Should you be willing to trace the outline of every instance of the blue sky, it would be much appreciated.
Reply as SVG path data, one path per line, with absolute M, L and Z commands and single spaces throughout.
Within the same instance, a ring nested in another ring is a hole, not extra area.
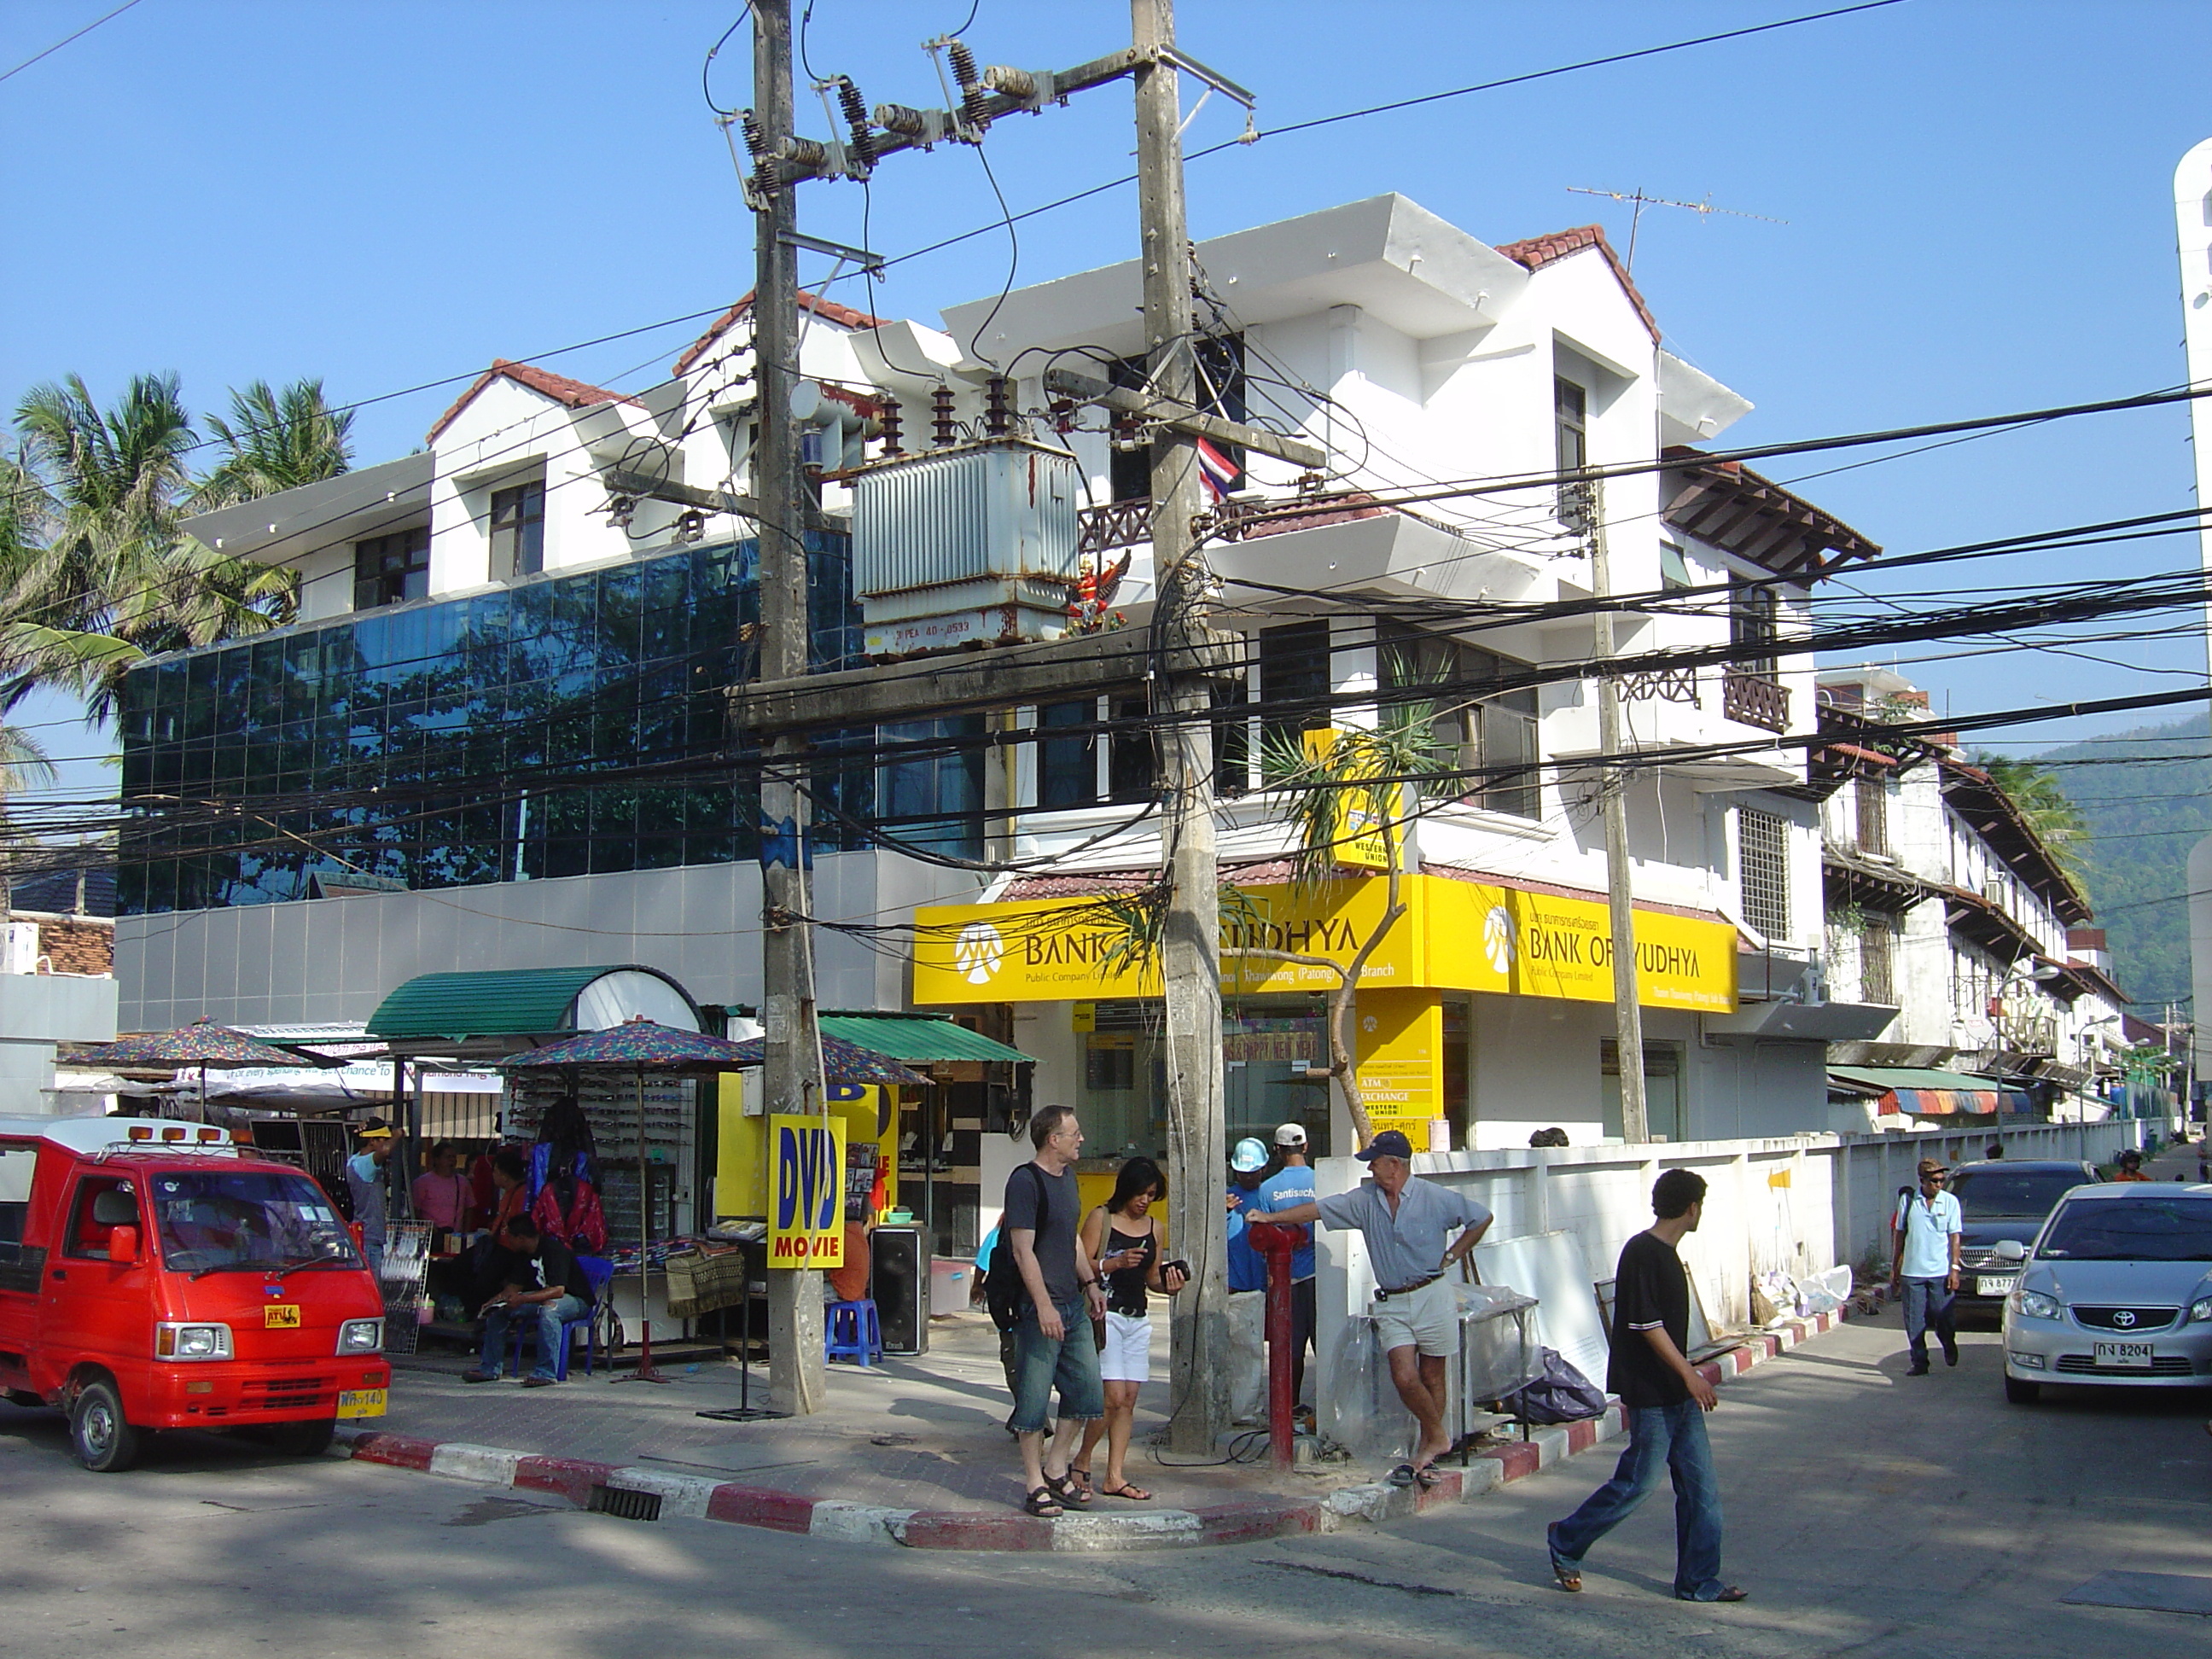
M 336 401 L 371 398 L 726 303 L 750 284 L 750 225 L 701 89 L 702 59 L 738 10 L 733 1 L 148 0 L 0 86 L 0 137 L 16 230 L 0 271 L 0 395 L 73 370 L 108 398 L 133 371 L 176 369 L 195 408 L 221 407 L 229 385 L 319 374 Z M 1887 9 L 1264 142 L 1193 165 L 1192 228 L 1201 237 L 1395 189 L 1493 243 L 1598 218 L 1626 245 L 1627 211 L 1568 187 L 1637 188 L 1788 222 L 1647 213 L 1635 269 L 1671 345 L 1759 405 L 1729 436 L 1750 443 L 2124 395 L 2182 378 L 2170 176 L 2181 153 L 2212 130 L 2212 8 L 2180 0 L 2105 0 L 2096 5 L 1911 0 Z M 1295 0 L 1183 0 L 1183 46 L 1260 94 L 1261 127 L 1820 9 L 1814 3 L 1299 3 Z M 2174 408 L 2066 422 L 1808 480 L 1802 490 L 1894 551 L 2191 505 L 2185 414 Z M 2203 669 L 2201 639 L 2089 647 L 2104 662 L 2014 652 L 1899 663 L 1956 711 L 2181 687 Z M 853 74 L 871 101 L 939 102 L 921 39 L 960 25 L 965 0 L 817 0 L 806 44 L 817 72 Z M 1017 210 L 1126 173 L 1131 141 L 1127 91 L 1111 88 L 994 130 L 988 155 Z M 888 162 L 872 191 L 867 240 L 890 254 L 999 219 L 975 155 L 950 149 Z M 968 36 L 982 61 L 1064 67 L 1127 41 L 1121 0 L 982 1 Z M 1133 253 L 1134 191 L 1124 188 L 1019 227 L 1020 280 L 1038 280 Z M 896 267 L 875 307 L 926 316 L 1006 280 L 1004 230 Z M 578 377 L 632 387 L 659 377 L 696 323 L 540 360 Z M 2002 563 L 2008 580 L 2181 568 L 2195 553 L 2182 539 Z M 0 14 L 0 69 L 109 10 L 113 0 L 15 0 Z M 365 407 L 356 428 L 364 461 L 410 449 L 458 388 L 447 384 Z M 861 191 L 835 184 L 804 197 L 805 227 L 848 242 L 862 237 Z M 718 101 L 746 102 L 750 61 L 741 30 L 713 70 Z M 1233 136 L 1241 120 L 1217 97 L 1192 125 L 1192 148 Z M 1898 592 L 1999 580 L 1996 572 L 1889 581 Z M 58 755 L 98 747 L 68 723 L 41 732 Z M 2138 721 L 2033 727 L 2035 745 Z M 1770 467 L 1785 480 L 1861 459 L 1856 454 Z

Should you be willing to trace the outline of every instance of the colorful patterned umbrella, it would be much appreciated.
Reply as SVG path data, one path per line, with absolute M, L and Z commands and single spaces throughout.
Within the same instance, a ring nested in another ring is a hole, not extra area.
M 724 1071 L 760 1063 L 740 1056 L 741 1044 L 705 1034 L 665 1026 L 640 1016 L 615 1025 L 508 1057 L 496 1063 L 502 1070 L 579 1066 L 642 1072 Z
M 107 1070 L 196 1066 L 202 1068 L 313 1067 L 314 1062 L 204 1019 L 170 1032 L 129 1037 L 91 1049 L 76 1057 L 74 1064 Z
M 819 1038 L 828 1083 L 886 1086 L 927 1086 L 933 1079 L 913 1071 L 886 1056 L 842 1038 L 824 1034 Z M 733 1063 L 746 1068 L 763 1064 L 766 1043 L 762 1037 L 732 1045 L 742 1057 Z

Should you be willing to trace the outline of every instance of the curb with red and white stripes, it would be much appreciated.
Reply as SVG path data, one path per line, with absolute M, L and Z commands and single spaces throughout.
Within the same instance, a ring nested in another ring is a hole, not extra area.
M 1115 1552 L 1220 1545 L 1336 1530 L 1352 1522 L 1379 1522 L 1404 1518 L 1443 1504 L 1468 1501 L 1625 1433 L 1625 1409 L 1615 1401 L 1598 1418 L 1554 1427 L 1472 1455 L 1464 1469 L 1440 1468 L 1438 1483 L 1426 1492 L 1375 1483 L 1348 1486 L 1311 1499 L 1275 1497 L 1183 1510 L 1073 1514 L 1048 1519 L 1011 1510 L 932 1510 L 855 1504 L 640 1467 L 535 1455 L 461 1442 L 435 1442 L 377 1431 L 341 1436 L 343 1455 L 480 1485 L 556 1498 L 578 1509 L 627 1506 L 617 1493 L 658 1498 L 657 1518 L 703 1519 L 848 1541 L 940 1550 Z M 1845 1316 L 1841 1310 L 1786 1322 L 1698 1368 L 1709 1382 L 1719 1385 L 1832 1328 Z

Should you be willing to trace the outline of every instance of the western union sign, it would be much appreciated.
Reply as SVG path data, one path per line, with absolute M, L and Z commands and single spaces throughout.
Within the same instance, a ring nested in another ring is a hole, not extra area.
M 1441 878 L 1409 876 L 1403 882 L 1409 909 L 1372 953 L 1361 975 L 1362 986 L 1444 988 L 1594 1001 L 1613 999 L 1613 971 L 1607 909 L 1601 902 Z M 1160 994 L 1157 963 L 1132 967 L 1115 957 L 1120 928 L 1096 900 L 1065 899 L 1008 904 L 926 908 L 918 911 L 914 1000 L 921 1004 L 1145 998 Z M 1386 882 L 1372 878 L 1332 883 L 1310 893 L 1284 884 L 1249 890 L 1249 913 L 1223 912 L 1223 990 L 1231 995 L 1328 989 L 1381 922 Z M 1635 920 L 1638 1000 L 1646 1006 L 1704 1012 L 1735 1011 L 1737 930 L 1727 922 L 1638 910 Z

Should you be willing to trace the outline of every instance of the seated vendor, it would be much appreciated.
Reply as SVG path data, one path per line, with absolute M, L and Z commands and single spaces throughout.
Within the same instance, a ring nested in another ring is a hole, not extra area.
M 535 1322 L 536 1361 L 524 1387 L 552 1386 L 565 1322 L 584 1317 L 592 1308 L 593 1296 L 589 1279 L 568 1248 L 555 1239 L 542 1237 L 537 1222 L 526 1212 L 509 1218 L 499 1237 L 500 1251 L 495 1261 L 504 1279 L 500 1290 L 482 1306 L 484 1327 L 478 1366 L 462 1374 L 466 1383 L 499 1380 L 513 1331 L 518 1323 Z
M 471 1201 L 467 1177 L 459 1170 L 459 1150 L 452 1141 L 440 1140 L 430 1150 L 428 1168 L 413 1181 L 410 1192 L 416 1218 L 442 1231 L 462 1231 Z

